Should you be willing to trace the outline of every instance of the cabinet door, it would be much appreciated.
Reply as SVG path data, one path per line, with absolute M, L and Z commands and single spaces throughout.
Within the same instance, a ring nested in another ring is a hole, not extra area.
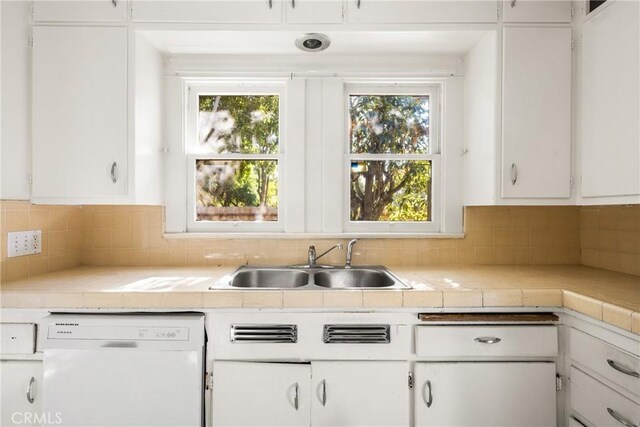
M 33 198 L 73 198 L 126 195 L 128 105 L 127 100 L 127 29 L 123 27 L 50 27 L 38 26 L 33 28 L 34 35 L 33 58 L 33 148 L 32 152 L 33 172 Z
M 342 0 L 285 0 L 286 10 L 286 17 L 287 23 L 299 23 L 303 24 L 312 23 L 343 23 L 343 4 Z
M 481 0 L 463 0 L 459 1 L 441 0 L 347 0 L 347 19 L 349 23 L 492 23 L 497 22 L 497 2 Z
M 503 51 L 502 138 L 502 196 L 506 198 L 566 198 L 570 196 L 571 108 L 571 28 L 523 28 L 511 27 L 504 29 Z
M 182 1 L 146 0 L 134 0 L 132 7 L 132 20 L 140 22 L 192 22 L 215 23 L 278 23 L 282 22 L 281 9 L 281 0 L 209 0 L 205 1 L 191 0 Z
M 619 196 L 640 194 L 640 97 L 640 4 L 636 1 L 614 1 L 583 24 L 581 103 L 581 120 L 582 196 L 587 197 Z
M 503 0 L 502 4 L 503 14 L 503 22 L 514 23 L 570 23 L 572 18 L 571 0 L 547 0 L 543 1 L 537 0 Z
M 125 0 L 95 0 L 65 1 L 37 0 L 33 2 L 33 18 L 34 22 L 124 22 L 126 19 L 127 9 Z
M 555 364 L 540 362 L 533 363 L 521 362 L 495 362 L 483 363 L 470 362 L 466 363 L 417 363 L 415 369 L 415 426 L 480 427 L 506 426 L 515 427 L 522 426 L 539 427 L 556 425 L 556 407 Z
M 34 415 L 42 415 L 41 405 L 42 361 L 12 361 L 2 360 L 0 364 L 0 425 L 4 426 L 27 425 L 41 425 L 41 423 L 35 424 L 31 421 L 26 421 L 27 417 L 32 420 Z M 52 423 L 56 420 L 52 417 L 51 421 Z
M 231 362 L 214 362 L 213 369 L 212 426 L 301 426 L 310 424 L 310 364 Z
M 316 427 L 363 426 L 409 426 L 409 410 L 408 367 L 406 362 L 312 362 L 312 411 L 311 415 L 312 425 Z

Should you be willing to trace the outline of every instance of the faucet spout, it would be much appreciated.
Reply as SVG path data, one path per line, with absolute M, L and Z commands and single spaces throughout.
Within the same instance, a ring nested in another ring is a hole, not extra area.
M 359 239 L 352 239 L 352 240 L 348 242 L 345 266 L 346 269 L 351 269 L 353 250 L 353 246 L 357 243 Z
M 316 255 L 316 251 L 314 246 L 309 246 L 308 257 L 308 266 L 311 267 L 315 267 L 317 264 L 317 260 L 324 256 L 330 252 L 335 249 L 340 249 L 344 248 L 342 243 L 338 243 L 319 255 Z

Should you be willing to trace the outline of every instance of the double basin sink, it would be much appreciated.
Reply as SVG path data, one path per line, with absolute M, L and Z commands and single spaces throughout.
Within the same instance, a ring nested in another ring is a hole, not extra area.
M 325 288 L 338 289 L 399 289 L 410 288 L 383 266 L 353 267 L 349 268 L 320 266 L 314 267 L 303 266 L 281 267 L 262 267 L 242 266 L 231 274 L 223 278 L 209 289 L 321 289 Z

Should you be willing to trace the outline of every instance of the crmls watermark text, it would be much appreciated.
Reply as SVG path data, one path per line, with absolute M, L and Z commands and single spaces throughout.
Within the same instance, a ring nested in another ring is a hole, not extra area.
M 51 413 L 47 412 L 40 413 L 30 412 L 14 412 L 11 417 L 12 423 L 15 425 L 23 425 L 27 426 L 32 425 L 57 425 L 61 424 L 63 420 L 62 415 L 60 412 Z

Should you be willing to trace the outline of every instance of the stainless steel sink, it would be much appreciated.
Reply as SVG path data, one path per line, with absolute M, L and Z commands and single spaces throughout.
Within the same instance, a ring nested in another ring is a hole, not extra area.
M 209 289 L 259 289 L 263 290 L 274 289 L 319 290 L 324 288 L 339 289 L 397 289 L 410 288 L 383 266 L 361 266 L 349 268 L 335 267 L 328 269 L 323 266 L 264 267 L 250 266 L 242 266 L 229 275 L 224 277 Z
M 229 282 L 229 286 L 237 288 L 255 288 L 282 289 L 295 288 L 308 285 L 309 281 L 309 275 L 307 272 L 285 268 L 242 268 L 235 272 Z
M 329 271 L 316 273 L 314 276 L 314 281 L 316 285 L 329 288 L 386 288 L 393 287 L 397 282 L 385 271 L 375 269 L 355 268 L 350 269 L 346 269 Z

